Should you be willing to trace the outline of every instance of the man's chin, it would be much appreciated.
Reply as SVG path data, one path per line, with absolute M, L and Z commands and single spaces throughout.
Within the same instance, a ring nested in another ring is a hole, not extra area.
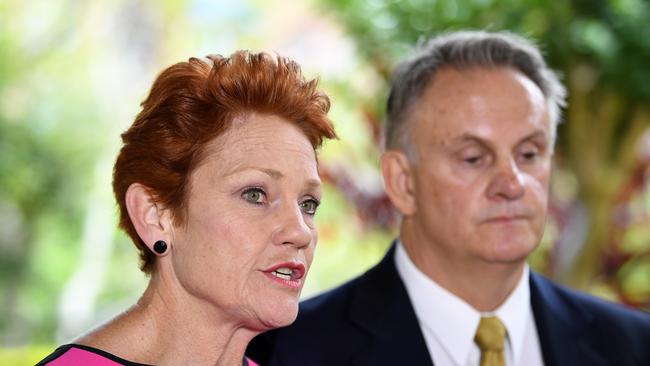
M 496 244 L 491 248 L 491 252 L 486 254 L 491 262 L 501 263 L 505 265 L 510 265 L 523 264 L 527 259 L 530 254 L 534 251 L 538 244 L 529 242 L 516 242 L 509 242 Z

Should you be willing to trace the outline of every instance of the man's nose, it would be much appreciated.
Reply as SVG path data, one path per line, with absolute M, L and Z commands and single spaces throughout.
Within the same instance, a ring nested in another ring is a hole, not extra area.
M 277 213 L 277 220 L 276 227 L 272 235 L 272 240 L 274 244 L 281 245 L 293 245 L 299 248 L 307 247 L 312 242 L 312 231 L 305 221 L 304 215 L 296 203 L 293 205 L 284 205 Z
M 521 198 L 525 192 L 524 177 L 515 161 L 511 159 L 505 159 L 495 167 L 494 174 L 488 188 L 488 196 L 493 199 L 500 200 L 515 200 Z

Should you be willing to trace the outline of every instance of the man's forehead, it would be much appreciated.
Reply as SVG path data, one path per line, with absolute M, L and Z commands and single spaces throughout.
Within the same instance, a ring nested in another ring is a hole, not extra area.
M 496 66 L 492 67 L 478 66 L 479 67 L 458 68 L 444 67 L 436 71 L 423 90 L 421 97 L 432 94 L 437 94 L 451 96 L 483 90 L 490 90 L 508 87 L 524 88 L 531 94 L 545 99 L 543 92 L 536 83 L 520 71 L 512 67 L 506 66 Z
M 415 106 L 412 116 L 416 125 L 411 132 L 427 139 L 434 138 L 449 143 L 473 140 L 484 141 L 495 141 L 506 140 L 509 144 L 534 136 L 549 139 L 551 126 L 547 103 L 541 91 L 534 83 L 517 71 L 505 68 L 476 68 L 469 70 L 446 69 L 441 71 L 440 78 L 435 80 Z

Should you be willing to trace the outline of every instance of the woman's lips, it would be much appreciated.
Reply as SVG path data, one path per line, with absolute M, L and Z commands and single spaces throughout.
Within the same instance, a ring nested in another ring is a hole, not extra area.
M 304 265 L 299 262 L 282 262 L 274 265 L 262 271 L 269 279 L 292 288 L 300 288 L 302 285 L 304 276 L 306 271 Z

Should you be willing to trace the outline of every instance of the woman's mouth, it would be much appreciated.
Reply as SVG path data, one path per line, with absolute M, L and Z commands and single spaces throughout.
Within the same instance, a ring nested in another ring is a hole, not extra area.
M 262 272 L 274 281 L 293 288 L 301 288 L 305 272 L 305 267 L 302 263 L 296 262 L 286 262 L 271 266 Z

